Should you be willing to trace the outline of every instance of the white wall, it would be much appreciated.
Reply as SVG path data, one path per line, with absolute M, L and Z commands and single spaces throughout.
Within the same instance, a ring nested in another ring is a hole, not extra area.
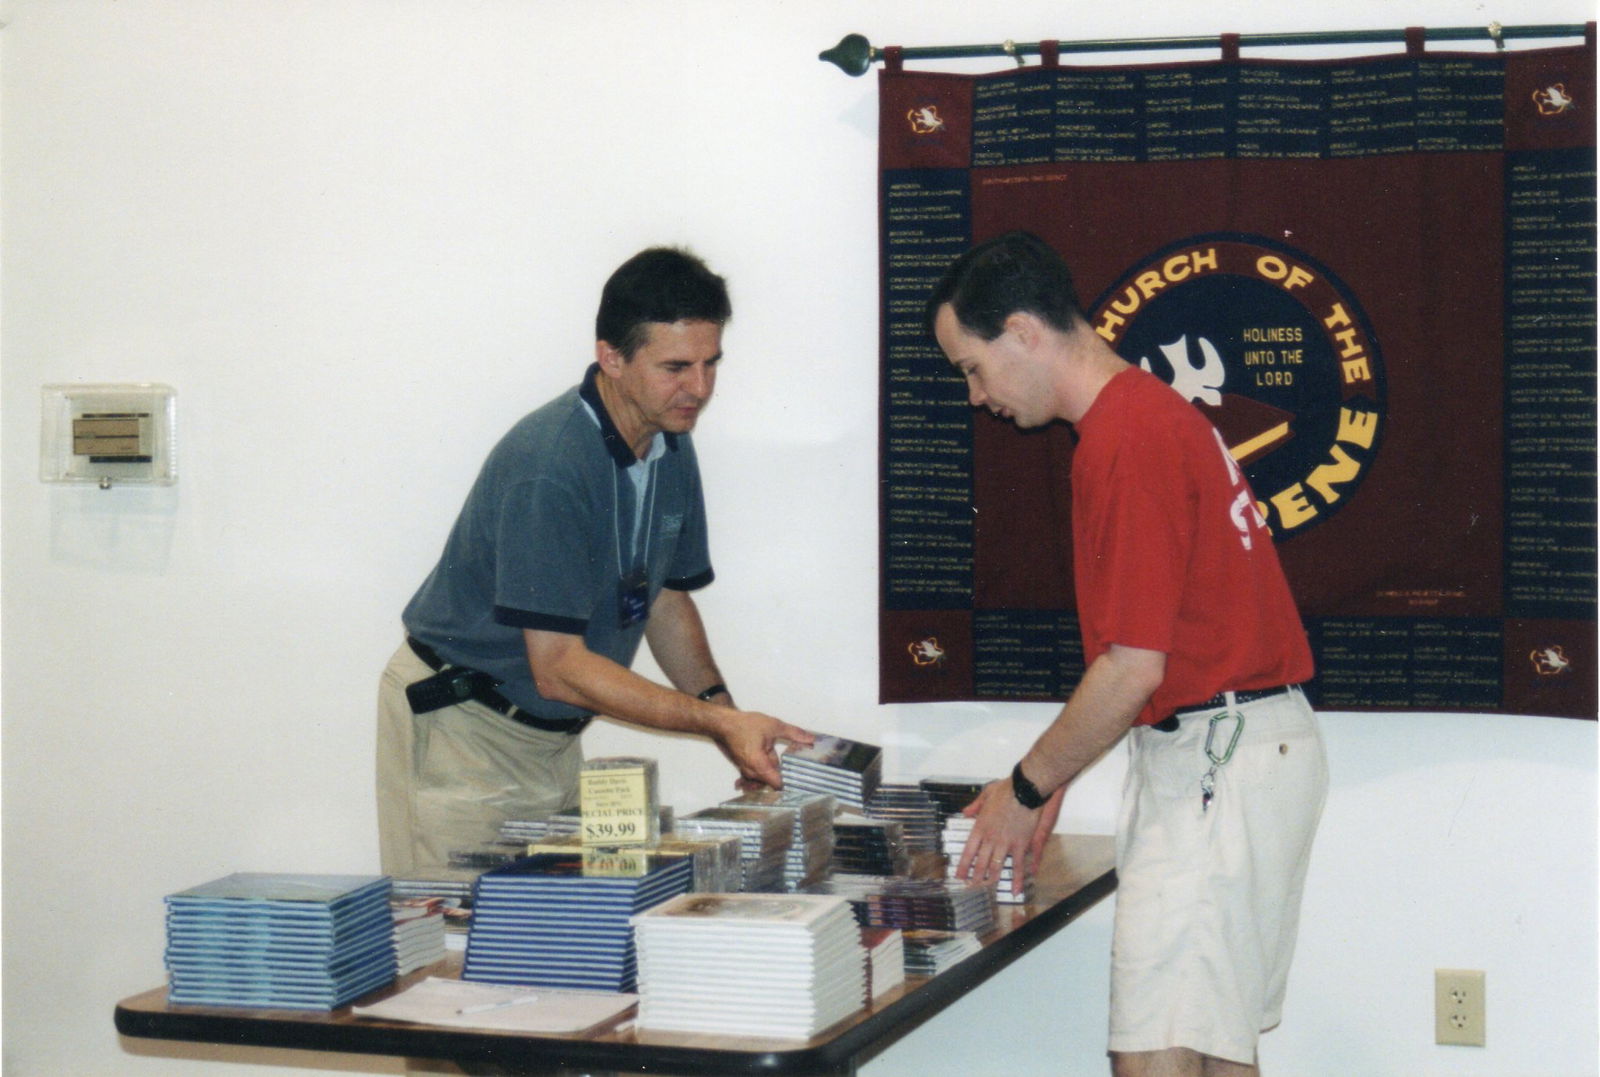
M 399 1072 L 394 1061 L 119 1042 L 110 1020 L 115 1001 L 161 982 L 162 895 L 232 870 L 374 871 L 370 712 L 377 673 L 399 640 L 398 610 L 429 566 L 484 451 L 511 421 L 579 376 L 599 285 L 619 260 L 649 242 L 690 242 L 732 280 L 736 310 L 718 402 L 696 434 L 709 488 L 718 582 L 702 599 L 721 662 L 740 699 L 811 727 L 885 744 L 894 773 L 1004 772 L 1053 714 L 1048 706 L 876 706 L 876 422 L 875 87 L 814 59 L 850 30 L 887 45 L 1433 24 L 1578 22 L 1593 16 L 1583 0 L 1340 4 L 1080 5 L 1014 0 L 1001 18 L 963 0 L 662 3 L 360 0 L 13 0 L 0 5 L 3 143 L 4 867 L 4 1073 L 18 1075 L 218 1074 L 359 1069 Z M 1264 1063 L 1277 1074 L 1592 1074 L 1596 1069 L 1595 725 L 1573 721 L 1416 715 L 1328 715 L 1334 779 L 1285 1027 L 1265 1040 Z M 867 1073 L 1102 1072 L 1108 909 L 1104 907 L 872 1065 Z M 181 482 L 170 490 L 52 488 L 37 481 L 40 386 L 51 382 L 147 380 L 178 388 Z M 661 758 L 668 800 L 687 811 L 723 797 L 732 775 L 712 748 L 608 727 L 588 735 L 590 753 L 648 752 Z M 1489 1048 L 1438 1048 L 1431 1043 L 1431 970 L 1443 965 L 1487 970 Z M 1116 752 L 1074 788 L 1062 828 L 1108 832 L 1123 762 Z

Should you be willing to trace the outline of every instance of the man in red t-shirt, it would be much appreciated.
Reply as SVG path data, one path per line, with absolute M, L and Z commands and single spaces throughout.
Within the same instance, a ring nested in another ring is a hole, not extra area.
M 949 360 L 968 381 L 970 400 L 1025 429 L 1064 419 L 1080 435 L 1072 466 L 1074 570 L 1087 671 L 1069 700 L 1008 778 L 991 784 L 969 810 L 977 822 L 957 864 L 959 877 L 995 881 L 1008 857 L 1024 867 L 1012 884 L 1019 890 L 1055 824 L 1066 784 L 1132 729 L 1130 765 L 1117 834 L 1118 895 L 1113 950 L 1110 1050 L 1116 1075 L 1257 1074 L 1256 1040 L 1279 1019 L 1310 848 L 1327 787 L 1326 757 L 1315 717 L 1298 686 L 1314 673 L 1310 650 L 1268 530 L 1241 470 L 1205 417 L 1169 386 L 1119 357 L 1083 318 L 1066 264 L 1046 243 L 1027 233 L 1010 233 L 976 247 L 954 263 L 928 303 L 929 325 Z

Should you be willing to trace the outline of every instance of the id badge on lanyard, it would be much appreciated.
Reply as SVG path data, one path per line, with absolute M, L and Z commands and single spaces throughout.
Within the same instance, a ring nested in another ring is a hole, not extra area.
M 618 626 L 622 629 L 627 629 L 644 621 L 648 613 L 648 576 L 645 566 L 640 566 L 621 577 L 618 593 Z
M 655 487 L 653 465 L 647 472 L 646 487 L 650 496 L 637 498 L 636 518 L 633 541 L 630 545 L 631 569 L 623 571 L 623 546 L 619 526 L 617 536 L 617 558 L 619 574 L 618 601 L 618 628 L 626 630 L 645 621 L 649 611 L 649 582 L 650 524 L 654 506 Z M 615 496 L 614 485 L 614 521 L 620 515 L 619 500 Z M 639 533 L 643 531 L 643 551 L 639 550 Z

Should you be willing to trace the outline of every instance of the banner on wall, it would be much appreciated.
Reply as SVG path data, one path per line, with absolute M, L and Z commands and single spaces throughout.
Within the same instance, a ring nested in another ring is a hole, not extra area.
M 1318 658 L 1313 700 L 1330 710 L 1419 710 L 1596 717 L 1595 51 L 1585 46 L 1488 54 L 1409 52 L 1339 61 L 1227 60 L 1114 67 L 1046 65 L 978 76 L 885 69 L 880 74 L 881 323 L 880 694 L 883 701 L 1065 699 L 1083 671 L 1070 566 L 1070 426 L 1025 432 L 968 405 L 964 385 L 923 330 L 924 301 L 949 262 L 973 243 L 1017 227 L 1037 232 L 1066 256 L 1093 327 L 1124 356 L 1165 378 L 1211 419 L 1244 469 L 1271 526 Z

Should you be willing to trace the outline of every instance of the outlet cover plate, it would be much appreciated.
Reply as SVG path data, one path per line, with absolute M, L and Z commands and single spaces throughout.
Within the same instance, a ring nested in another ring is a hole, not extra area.
M 1435 978 L 1436 1043 L 1443 1045 L 1486 1046 L 1485 973 L 1480 970 L 1436 969 Z

